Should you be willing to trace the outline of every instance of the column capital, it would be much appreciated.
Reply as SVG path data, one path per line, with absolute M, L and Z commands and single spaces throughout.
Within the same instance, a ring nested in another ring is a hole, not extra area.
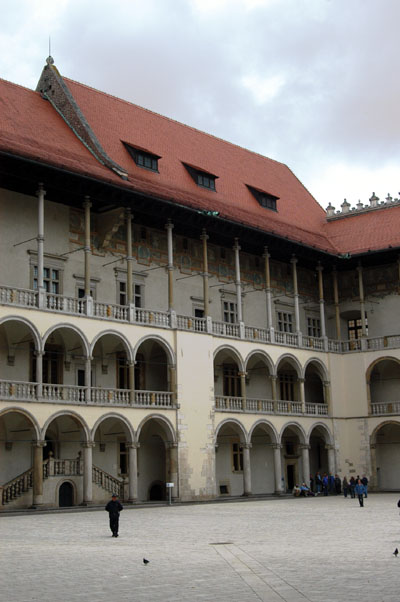
M 85 194 L 83 205 L 86 208 L 91 208 L 92 206 L 92 204 L 90 200 L 90 196 L 86 195 Z
M 126 443 L 125 446 L 128 449 L 138 449 L 140 447 L 140 443 L 134 442 L 129 442 L 131 443 Z
M 266 246 L 264 246 L 264 252 L 262 256 L 265 258 L 270 258 L 271 256 L 268 251 L 268 247 Z
M 306 379 L 301 377 L 297 379 L 299 383 L 304 384 L 305 380 Z
M 311 445 L 307 444 L 299 444 L 299 449 L 304 450 L 309 450 L 311 449 Z
M 327 451 L 334 450 L 335 448 L 335 446 L 331 444 L 325 444 L 325 448 Z
M 130 207 L 127 207 L 125 210 L 125 215 L 127 219 L 133 219 L 134 215 L 133 216 L 132 211 Z
M 250 449 L 252 448 L 252 444 L 250 443 L 244 442 L 246 443 L 241 444 L 241 447 L 244 449 Z
M 283 447 L 283 445 L 279 443 L 274 443 L 273 445 L 272 443 L 272 448 L 277 450 L 281 450 Z
M 178 447 L 178 443 L 173 441 L 166 441 L 165 445 L 166 449 L 177 449 Z
M 241 377 L 246 377 L 248 373 L 245 371 L 238 371 L 238 375 Z
M 44 186 L 42 182 L 39 182 L 38 185 L 38 190 L 36 191 L 36 195 L 39 196 L 39 194 L 46 195 L 46 191 L 44 190 Z
M 96 442 L 90 441 L 89 442 L 85 442 L 81 444 L 83 448 L 94 448 L 96 446 Z
M 233 250 L 238 251 L 242 250 L 241 249 L 240 245 L 239 244 L 239 238 L 236 238 L 235 236 L 234 241 Z
M 320 261 L 319 261 L 316 267 L 316 270 L 321 273 L 322 273 L 322 272 L 324 269 L 324 267 L 322 266 Z
M 202 233 L 200 237 L 201 240 L 203 240 L 207 241 L 209 238 L 208 233 L 207 235 L 206 229 L 202 229 Z
M 173 227 L 174 229 L 174 225 L 169 219 L 165 225 L 165 228 L 172 231 Z
M 32 442 L 32 447 L 34 447 L 43 448 L 47 446 L 47 442 L 43 440 L 39 440 L 39 441 Z
M 293 254 L 290 260 L 291 263 L 295 266 L 298 262 L 298 261 L 297 257 Z
M 324 386 L 330 386 L 331 382 L 328 380 L 324 380 L 323 383 Z

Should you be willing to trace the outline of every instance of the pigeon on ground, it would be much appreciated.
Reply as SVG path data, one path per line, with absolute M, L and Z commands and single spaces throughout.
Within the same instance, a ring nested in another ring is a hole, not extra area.
M 399 548 L 396 548 L 393 553 L 393 556 L 394 554 L 396 558 L 397 557 L 399 552 L 398 549 Z
M 143 562 L 146 566 L 150 561 L 145 558 L 143 558 Z

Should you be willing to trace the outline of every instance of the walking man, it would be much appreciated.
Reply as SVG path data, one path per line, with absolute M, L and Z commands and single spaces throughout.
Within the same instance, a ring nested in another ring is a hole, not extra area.
M 105 509 L 109 514 L 110 528 L 112 532 L 112 537 L 118 537 L 119 523 L 119 515 L 123 508 L 122 504 L 119 501 L 116 494 L 112 494 L 112 499 L 106 505 Z
M 364 505 L 364 500 L 365 488 L 360 479 L 358 479 L 358 481 L 355 487 L 355 493 L 357 494 L 360 506 L 361 507 L 365 506 Z

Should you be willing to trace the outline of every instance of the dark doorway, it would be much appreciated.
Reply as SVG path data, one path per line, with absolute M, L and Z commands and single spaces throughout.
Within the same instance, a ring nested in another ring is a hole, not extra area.
M 73 488 L 72 484 L 68 482 L 63 482 L 59 489 L 59 505 L 60 507 L 64 507 L 73 506 Z
M 295 484 L 295 468 L 294 464 L 288 464 L 287 467 L 287 488 L 290 492 L 292 490 Z
M 45 437 L 46 444 L 43 449 L 43 460 L 47 460 L 50 456 L 50 455 L 55 456 L 55 451 L 54 440 L 53 440 L 48 436 Z
M 156 482 L 158 483 L 155 483 L 150 487 L 149 498 L 150 501 L 159 501 L 164 500 L 164 485 L 160 482 Z

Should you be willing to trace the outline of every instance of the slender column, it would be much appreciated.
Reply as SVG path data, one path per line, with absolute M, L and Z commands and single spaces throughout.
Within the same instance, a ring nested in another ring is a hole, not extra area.
M 206 319 L 209 315 L 209 284 L 208 261 L 208 255 L 207 244 L 208 236 L 205 229 L 203 229 L 202 234 L 200 238 L 203 244 L 203 288 L 204 310 L 204 316 Z
M 332 273 L 333 275 L 333 287 L 334 297 L 335 313 L 336 333 L 336 337 L 339 341 L 341 338 L 340 313 L 339 297 L 338 286 L 338 274 L 335 265 Z
M 264 247 L 264 252 L 263 256 L 265 260 L 265 269 L 266 295 L 267 317 L 267 328 L 273 331 L 272 314 L 272 292 L 271 288 L 270 267 L 270 261 L 269 263 L 270 255 L 268 252 L 268 247 Z
M 128 364 L 128 378 L 129 380 L 128 385 L 130 393 L 129 392 L 130 403 L 133 404 L 135 403 L 135 364 L 136 363 L 132 362 Z
M 91 380 L 91 365 L 92 357 L 89 357 L 85 359 L 85 397 L 86 401 L 90 401 L 91 399 L 91 388 L 92 384 Z
M 244 496 L 248 496 L 252 494 L 251 487 L 251 471 L 250 456 L 250 452 L 251 444 L 245 443 L 242 445 L 243 455 L 243 476 Z
M 35 351 L 36 363 L 36 374 L 35 376 L 37 384 L 37 396 L 40 400 L 43 394 L 43 352 L 41 351 Z
M 373 491 L 379 491 L 378 473 L 377 469 L 376 450 L 376 444 L 370 444 L 371 467 L 369 489 Z
M 362 337 L 367 337 L 366 329 L 365 306 L 363 279 L 362 267 L 360 263 L 357 268 L 358 274 L 359 289 L 360 301 L 361 318 L 362 328 Z
M 167 238 L 168 260 L 167 270 L 168 274 L 168 307 L 169 311 L 172 311 L 174 307 L 173 294 L 173 242 L 172 235 L 173 225 L 169 219 L 165 227 L 167 230 Z
M 128 208 L 125 213 L 126 217 L 126 235 L 127 253 L 126 257 L 127 265 L 127 305 L 134 303 L 133 290 L 132 262 L 133 261 L 132 254 L 132 217 L 131 210 Z
M 82 505 L 87 505 L 91 503 L 93 498 L 92 487 L 92 450 L 95 445 L 92 441 L 84 444 L 83 447 L 84 451 L 83 456 L 83 501 Z
M 330 384 L 330 381 L 323 381 L 324 401 L 324 402 L 328 407 L 328 414 L 332 413 L 331 412 L 330 406 L 331 406 Z
M 319 295 L 320 319 L 321 329 L 321 336 L 325 338 L 326 336 L 325 312 L 324 290 L 323 289 L 323 268 L 319 261 L 317 268 L 318 275 Z
M 326 445 L 325 448 L 327 450 L 328 454 L 328 467 L 329 473 L 334 475 L 336 473 L 335 466 L 335 450 L 333 445 Z
M 140 445 L 133 443 L 125 445 L 128 449 L 129 459 L 129 485 L 128 502 L 132 503 L 137 501 L 138 495 L 138 487 L 137 464 L 137 449 Z
M 242 408 L 245 412 L 246 408 L 246 397 L 247 399 L 246 390 L 246 379 L 247 373 L 245 372 L 238 372 L 239 378 L 240 376 L 241 392 L 242 404 Z
M 297 275 L 297 259 L 294 255 L 291 260 L 292 266 L 293 281 L 294 301 L 295 319 L 295 323 L 296 333 L 300 335 L 300 325 L 299 302 L 298 286 Z
M 178 444 L 170 442 L 168 446 L 169 450 L 169 474 L 170 482 L 174 483 L 171 494 L 173 498 L 177 498 L 179 494 L 178 493 L 179 489 L 178 484 Z
M 271 389 L 272 399 L 274 402 L 274 408 L 275 414 L 277 411 L 277 376 L 275 375 L 271 375 Z
M 177 405 L 177 376 L 176 365 L 169 365 L 169 377 L 170 383 L 169 383 L 171 394 L 172 392 L 172 405 L 175 406 Z
M 85 257 L 85 268 L 84 272 L 85 288 L 85 296 L 90 298 L 90 263 L 91 245 L 90 232 L 91 228 L 90 221 L 90 209 L 92 205 L 90 201 L 90 197 L 86 195 L 83 205 L 85 212 L 85 245 L 84 249 Z
M 305 380 L 304 378 L 300 378 L 298 379 L 299 393 L 299 401 L 301 402 L 303 415 L 304 414 L 306 410 L 305 397 Z
M 273 444 L 274 462 L 274 470 L 275 490 L 275 494 L 281 495 L 283 491 L 282 486 L 282 475 L 281 458 L 281 454 L 282 444 Z
M 310 480 L 310 467 L 309 454 L 310 446 L 306 444 L 300 445 L 302 456 L 303 479 L 304 484 L 305 482 L 307 486 L 309 486 Z
M 38 441 L 33 444 L 33 506 L 34 508 L 42 504 L 43 504 L 43 448 L 46 444 L 46 441 Z
M 234 252 L 235 256 L 235 280 L 237 303 L 237 318 L 239 323 L 243 322 L 242 315 L 242 300 L 241 289 L 240 266 L 240 260 L 239 255 L 240 247 L 238 242 L 238 238 L 235 238 L 235 243 L 233 247 Z
M 37 192 L 38 200 L 38 224 L 37 247 L 37 276 L 38 298 L 38 303 L 39 307 L 44 307 L 45 296 L 44 279 L 44 199 L 46 192 L 43 187 L 43 183 L 39 183 L 39 187 Z

